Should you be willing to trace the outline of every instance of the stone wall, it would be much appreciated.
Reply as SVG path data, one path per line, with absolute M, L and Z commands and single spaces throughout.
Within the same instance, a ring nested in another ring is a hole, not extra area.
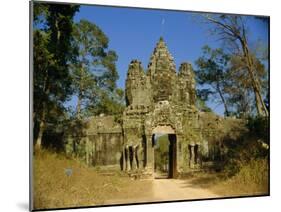
M 88 126 L 84 130 L 83 136 L 79 137 L 75 137 L 69 136 L 67 141 L 66 150 L 67 154 L 72 155 L 75 157 L 78 157 L 86 162 L 89 166 L 114 166 L 118 169 L 120 169 L 121 158 L 122 154 L 123 141 L 123 137 L 121 125 L 116 121 L 114 116 L 97 116 L 88 118 L 86 126 Z
M 224 142 L 230 139 L 234 140 L 238 140 L 247 130 L 246 123 L 244 120 L 228 117 L 224 118 L 217 115 L 211 112 L 201 112 L 199 115 L 199 122 L 201 130 L 202 142 L 204 146 L 205 151 L 203 151 L 203 156 L 211 160 L 215 158 L 217 152 L 226 152 L 227 150 L 224 144 Z

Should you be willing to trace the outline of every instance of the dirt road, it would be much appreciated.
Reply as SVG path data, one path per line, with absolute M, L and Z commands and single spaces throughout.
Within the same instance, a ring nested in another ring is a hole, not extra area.
M 193 199 L 212 198 L 217 197 L 219 196 L 206 189 L 199 188 L 194 186 L 189 180 L 171 179 L 155 179 L 153 182 L 153 201 L 176 200 Z
M 214 198 L 219 196 L 206 189 L 200 188 L 198 186 L 191 184 L 191 180 L 169 179 L 153 179 L 152 182 L 151 192 L 145 197 L 131 197 L 127 199 L 121 199 L 107 200 L 105 204 L 116 204 L 129 203 L 152 202 L 162 201 L 183 200 L 197 199 L 208 198 Z

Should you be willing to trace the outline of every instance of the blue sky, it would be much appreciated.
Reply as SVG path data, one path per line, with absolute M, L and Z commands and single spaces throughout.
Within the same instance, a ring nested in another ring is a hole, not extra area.
M 94 23 L 99 26 L 109 39 L 109 49 L 115 50 L 118 54 L 117 69 L 120 77 L 117 83 L 119 87 L 124 88 L 127 70 L 129 64 L 132 59 L 137 59 L 141 61 L 144 69 L 146 69 L 149 59 L 156 44 L 160 36 L 163 36 L 170 52 L 173 56 L 178 70 L 180 63 L 187 61 L 192 63 L 195 69 L 194 62 L 202 53 L 201 48 L 207 44 L 212 47 L 220 47 L 221 43 L 214 37 L 209 35 L 208 30 L 209 26 L 202 23 L 196 17 L 195 13 L 174 11 L 122 8 L 114 7 L 92 6 L 81 6 L 79 11 L 76 15 L 74 20 L 77 22 L 81 19 L 85 19 Z M 252 42 L 258 40 L 267 41 L 268 37 L 267 30 L 267 25 L 252 18 L 249 22 L 250 37 Z M 222 106 L 218 106 L 211 102 L 207 104 L 219 114 L 223 114 L 224 111 Z

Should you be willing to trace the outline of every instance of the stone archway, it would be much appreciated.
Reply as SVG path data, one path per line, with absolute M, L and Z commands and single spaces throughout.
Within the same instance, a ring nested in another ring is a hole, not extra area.
M 158 134 L 156 133 L 161 134 L 159 133 L 166 134 L 176 134 L 175 130 L 169 125 L 164 125 L 166 126 L 157 126 L 152 130 L 152 134 Z
M 155 141 L 156 143 L 155 135 L 159 134 L 166 135 L 167 135 L 168 140 L 166 145 L 168 145 L 167 148 L 167 154 L 168 160 L 167 167 L 168 165 L 167 174 L 167 178 L 175 178 L 177 174 L 177 138 L 175 130 L 170 126 L 156 126 L 152 131 L 152 137 L 151 142 L 152 140 L 153 155 L 154 177 L 157 178 L 160 176 L 156 175 L 158 176 L 155 175 L 156 171 L 156 165 L 157 159 L 156 154 L 156 148 Z

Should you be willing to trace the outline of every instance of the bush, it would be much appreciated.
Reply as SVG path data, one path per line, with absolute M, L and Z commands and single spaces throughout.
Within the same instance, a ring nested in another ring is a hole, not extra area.
M 269 142 L 269 121 L 268 117 L 265 117 L 259 116 L 257 117 L 250 117 L 248 118 L 247 127 L 249 129 L 249 133 L 254 136 L 261 139 L 268 144 Z
M 240 135 L 240 138 L 232 139 L 225 139 L 223 143 L 228 149 L 225 161 L 224 161 L 223 166 L 226 176 L 232 176 L 238 173 L 244 165 L 249 163 L 254 160 L 267 159 L 269 152 L 268 142 L 269 144 L 268 127 L 268 118 L 262 117 L 252 117 L 248 118 L 247 125 L 248 131 Z
M 227 195 L 251 195 L 268 194 L 269 190 L 268 185 L 268 167 L 269 169 L 268 163 L 268 159 L 266 158 L 264 159 L 258 159 L 249 161 L 247 164 L 242 164 L 240 165 L 239 170 L 235 175 L 230 178 L 229 178 L 217 187 L 217 189 L 220 193 L 223 192 Z

